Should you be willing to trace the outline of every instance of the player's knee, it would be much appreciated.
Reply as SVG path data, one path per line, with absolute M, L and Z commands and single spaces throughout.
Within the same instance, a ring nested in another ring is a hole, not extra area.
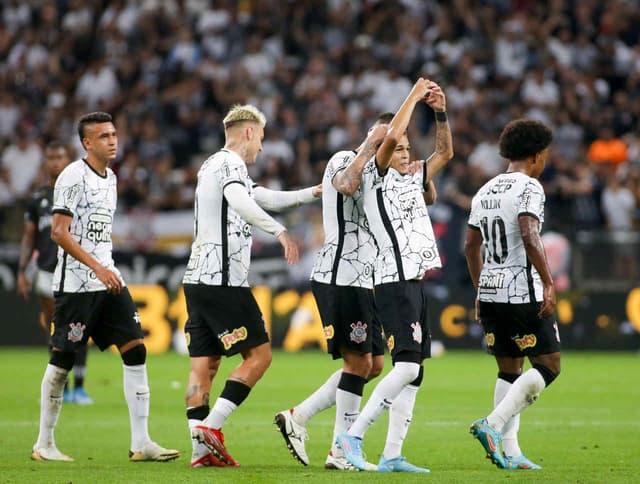
M 372 359 L 372 366 L 367 378 L 369 382 L 370 381 L 378 377 L 382 373 L 384 366 L 384 356 L 374 356 Z
M 61 368 L 67 371 L 71 370 L 74 364 L 75 360 L 75 352 L 68 352 L 53 350 L 51 353 L 51 355 L 49 363 L 54 366 Z
M 371 371 L 372 367 L 372 360 L 371 353 L 363 353 L 351 351 L 342 351 L 343 363 L 343 370 L 347 373 L 353 374 L 363 378 L 367 378 Z
M 541 374 L 541 375 L 545 382 L 545 387 L 547 387 L 556 379 L 559 374 L 559 368 L 557 368 L 557 372 L 550 369 L 547 366 L 537 363 L 532 366 Z
M 405 384 L 411 384 L 419 378 L 421 365 L 414 362 L 401 361 L 397 361 L 394 365 L 393 371 L 397 379 Z
M 509 383 L 513 384 L 517 379 L 520 375 L 518 374 L 507 372 L 500 371 L 499 373 L 498 371 L 498 378 L 503 380 Z
M 143 365 L 146 360 L 146 348 L 144 344 L 139 344 L 121 354 L 121 357 L 124 364 L 128 366 Z

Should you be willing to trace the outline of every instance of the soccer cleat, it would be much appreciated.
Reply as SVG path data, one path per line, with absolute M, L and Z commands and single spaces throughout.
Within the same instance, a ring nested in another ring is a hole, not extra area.
M 239 465 L 230 455 L 227 451 L 224 445 L 224 435 L 220 429 L 213 429 L 203 425 L 197 425 L 192 432 L 192 438 L 206 446 L 215 456 L 217 458 L 228 466 L 238 467 Z
M 470 432 L 481 444 L 487 453 L 487 457 L 496 465 L 500 468 L 506 468 L 506 463 L 500 447 L 501 447 L 501 433 L 497 431 L 490 426 L 485 418 L 474 421 L 470 428 Z
M 63 392 L 63 403 L 74 403 L 74 394 L 72 390 L 66 389 Z
M 92 405 L 94 402 L 92 398 L 87 394 L 83 387 L 79 387 L 74 389 L 73 396 L 73 401 L 80 405 Z
M 352 436 L 346 433 L 343 433 L 337 437 L 336 442 L 337 446 L 344 452 L 345 457 L 348 462 L 358 469 L 364 471 L 366 468 L 366 462 L 362 453 L 362 439 L 358 437 Z
M 309 458 L 306 451 L 305 442 L 308 438 L 308 434 L 305 427 L 295 422 L 292 416 L 292 410 L 285 410 L 275 415 L 275 424 L 280 431 L 290 452 L 296 460 L 306 466 L 309 464 Z
M 208 452 L 204 455 L 199 457 L 192 457 L 190 465 L 191 468 L 208 467 L 228 467 L 228 465 L 217 458 L 213 452 Z
M 519 455 L 521 456 L 511 457 L 505 455 L 504 457 L 506 464 L 505 469 L 512 470 L 539 470 L 543 468 L 536 464 L 531 461 L 523 454 Z
M 377 467 L 378 472 L 398 472 L 421 473 L 431 473 L 430 469 L 426 468 L 422 468 L 414 465 L 406 461 L 406 459 L 402 456 L 397 457 L 390 459 L 386 459 L 382 455 Z
M 142 449 L 134 451 L 132 450 L 129 451 L 129 460 L 133 462 L 154 461 L 162 462 L 174 460 L 180 456 L 179 451 L 172 449 L 167 449 L 162 447 L 153 441 L 149 441 L 144 445 Z
M 37 448 L 35 445 L 32 450 L 31 457 L 32 460 L 45 461 L 74 462 L 74 459 L 66 455 L 61 453 L 55 446 L 43 448 Z
M 348 461 L 341 450 L 339 449 L 335 451 L 330 451 L 325 461 L 325 469 L 334 470 L 360 471 Z M 378 466 L 365 460 L 365 471 L 378 471 Z

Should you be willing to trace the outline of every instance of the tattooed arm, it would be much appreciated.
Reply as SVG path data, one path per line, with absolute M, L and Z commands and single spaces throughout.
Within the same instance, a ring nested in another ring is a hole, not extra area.
M 440 86 L 431 81 L 430 94 L 425 102 L 436 112 L 436 118 L 435 151 L 427 160 L 429 169 L 425 183 L 431 181 L 436 174 L 452 159 L 454 152 L 450 126 L 446 114 L 446 98 Z

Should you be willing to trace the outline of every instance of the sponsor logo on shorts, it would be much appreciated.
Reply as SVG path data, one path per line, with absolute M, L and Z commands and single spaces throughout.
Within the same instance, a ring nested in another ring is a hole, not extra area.
M 394 337 L 392 334 L 388 339 L 387 341 L 387 345 L 390 352 L 391 351 L 393 350 L 395 346 L 395 342 Z
M 495 337 L 494 333 L 487 333 L 485 336 L 485 340 L 487 345 L 491 347 L 494 346 L 495 342 Z
M 411 326 L 413 330 L 412 336 L 414 340 L 418 343 L 422 343 L 423 336 L 422 333 L 422 328 L 419 322 L 414 322 L 416 323 L 411 324 Z
M 525 335 L 520 338 L 515 338 L 515 342 L 519 349 L 522 350 L 529 348 L 535 347 L 537 343 L 537 337 L 533 334 L 528 334 L 530 335 Z
M 221 336 L 220 339 L 223 344 L 224 349 L 228 350 L 235 344 L 240 341 L 247 340 L 248 332 L 245 326 L 237 328 L 232 331 Z
M 186 345 L 189 346 L 190 346 L 191 338 L 191 336 L 189 332 L 185 332 L 185 337 Z
M 141 319 L 139 313 L 136 311 L 133 316 L 133 320 L 139 325 L 141 325 Z
M 68 333 L 68 340 L 73 342 L 77 342 L 82 340 L 84 333 L 85 328 L 86 330 L 86 325 L 79 322 L 77 323 L 70 323 L 70 329 Z
M 350 340 L 356 343 L 361 343 L 366 341 L 367 335 L 367 324 L 359 321 L 350 325 L 352 329 L 350 333 Z
M 332 325 L 327 325 L 329 326 L 324 326 L 323 330 L 326 339 L 332 339 L 334 336 L 334 326 Z

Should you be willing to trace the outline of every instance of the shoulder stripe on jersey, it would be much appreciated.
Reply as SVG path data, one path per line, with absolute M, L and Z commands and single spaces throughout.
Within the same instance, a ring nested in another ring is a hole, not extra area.
M 518 217 L 525 216 L 530 216 L 534 218 L 539 221 L 539 217 L 535 214 L 530 212 L 522 212 L 518 214 Z
M 480 227 L 475 226 L 471 224 L 467 224 L 468 228 L 473 230 L 480 231 L 481 231 Z
M 536 301 L 535 295 L 534 284 L 532 274 L 532 265 L 529 257 L 526 257 L 526 270 L 528 289 L 529 293 L 530 303 L 535 303 Z
M 52 210 L 52 214 L 60 213 L 65 215 L 73 217 L 74 214 L 70 210 L 59 208 Z
M 344 240 L 345 225 L 344 212 L 344 198 L 341 193 L 337 192 L 337 197 L 336 212 L 338 224 L 338 241 L 332 269 L 331 285 L 335 285 L 336 284 L 339 265 L 342 255 Z
M 229 276 L 228 242 L 227 226 L 228 208 L 228 203 L 225 197 L 222 197 L 221 216 L 221 231 L 222 253 L 222 263 L 221 286 L 228 286 Z
M 243 186 L 245 186 L 244 183 L 239 180 L 232 180 L 228 182 L 222 187 L 223 190 L 228 186 L 232 184 L 240 184 Z
M 383 194 L 382 193 L 382 188 L 378 188 L 376 192 L 378 209 L 385 229 L 392 243 L 399 278 L 400 282 L 405 280 L 404 272 L 402 262 L 401 253 L 398 241 L 389 217 L 384 206 Z

